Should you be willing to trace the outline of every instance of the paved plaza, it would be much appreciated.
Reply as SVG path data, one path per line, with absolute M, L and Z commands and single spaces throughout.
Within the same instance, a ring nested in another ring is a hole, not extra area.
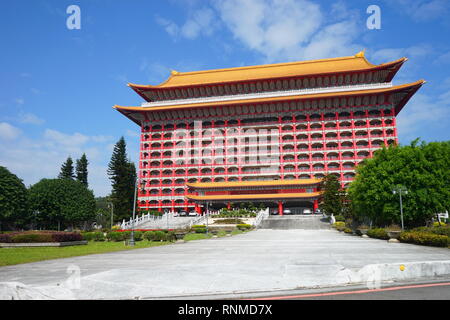
M 0 268 L 0 299 L 14 295 L 18 298 L 104 299 L 178 297 L 198 295 L 243 293 L 343 285 L 355 283 L 366 283 L 370 286 L 381 280 L 429 277 L 445 274 L 450 275 L 450 249 L 437 248 L 398 243 L 390 243 L 386 241 L 349 235 L 332 230 L 281 230 L 261 229 L 236 236 L 194 241 L 164 246 L 38 262 Z

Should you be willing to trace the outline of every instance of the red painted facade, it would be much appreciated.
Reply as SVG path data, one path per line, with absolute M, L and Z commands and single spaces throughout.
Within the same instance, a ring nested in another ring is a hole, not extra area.
M 206 84 L 198 92 L 218 99 L 213 101 L 203 100 L 199 101 L 193 89 L 184 87 L 177 91 L 150 89 L 152 95 L 169 104 L 158 106 L 156 99 L 143 107 L 116 107 L 119 111 L 141 126 L 139 173 L 140 186 L 138 196 L 140 209 L 200 210 L 199 205 L 185 198 L 190 193 L 185 183 L 272 180 L 287 180 L 321 178 L 328 174 L 334 174 L 340 179 L 342 186 L 347 186 L 354 179 L 356 166 L 376 150 L 397 142 L 396 115 L 424 82 L 419 82 L 408 85 L 394 87 L 385 85 L 395 74 L 399 67 L 394 70 L 373 70 L 332 74 L 322 74 L 306 77 L 257 80 L 253 84 L 248 81 L 219 84 L 225 88 L 222 96 L 218 87 Z M 247 97 L 254 92 L 252 88 L 273 94 L 277 97 Z M 282 96 L 291 90 L 301 90 L 298 96 Z M 148 98 L 143 89 L 139 89 L 139 94 Z M 279 209 L 284 205 L 278 202 Z M 276 188 L 279 193 L 283 188 Z

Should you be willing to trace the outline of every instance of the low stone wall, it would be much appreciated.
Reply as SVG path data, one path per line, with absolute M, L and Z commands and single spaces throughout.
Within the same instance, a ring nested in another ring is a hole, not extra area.
M 88 241 L 82 240 L 84 241 L 79 241 L 61 242 L 57 242 L 37 243 L 0 243 L 0 248 L 7 248 L 28 247 L 61 247 L 68 246 L 83 245 L 87 245 Z

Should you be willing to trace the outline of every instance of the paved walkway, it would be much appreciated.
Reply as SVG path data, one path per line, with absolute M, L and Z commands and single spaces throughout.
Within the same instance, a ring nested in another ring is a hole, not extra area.
M 133 297 L 150 298 L 199 294 L 278 290 L 343 284 L 366 265 L 385 263 L 396 263 L 400 264 L 421 261 L 450 261 L 450 249 L 436 248 L 396 243 L 347 235 L 333 230 L 266 230 L 262 229 L 231 237 L 218 238 L 151 248 L 38 262 L 0 268 L 0 282 L 18 282 L 32 287 L 23 289 L 22 298 L 44 298 L 75 299 L 128 298 Z M 7 298 L 13 288 L 3 285 L 3 290 L 0 284 L 0 298 Z M 77 276 L 78 267 L 81 275 L 81 281 Z M 67 272 L 69 266 L 72 274 Z

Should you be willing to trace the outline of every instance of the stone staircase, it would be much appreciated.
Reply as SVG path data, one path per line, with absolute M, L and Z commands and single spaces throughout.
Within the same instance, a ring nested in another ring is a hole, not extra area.
M 261 222 L 260 229 L 279 229 L 283 230 L 292 229 L 317 230 L 322 229 L 330 229 L 331 227 L 329 220 L 321 215 L 285 215 L 281 216 L 270 216 L 266 218 Z

